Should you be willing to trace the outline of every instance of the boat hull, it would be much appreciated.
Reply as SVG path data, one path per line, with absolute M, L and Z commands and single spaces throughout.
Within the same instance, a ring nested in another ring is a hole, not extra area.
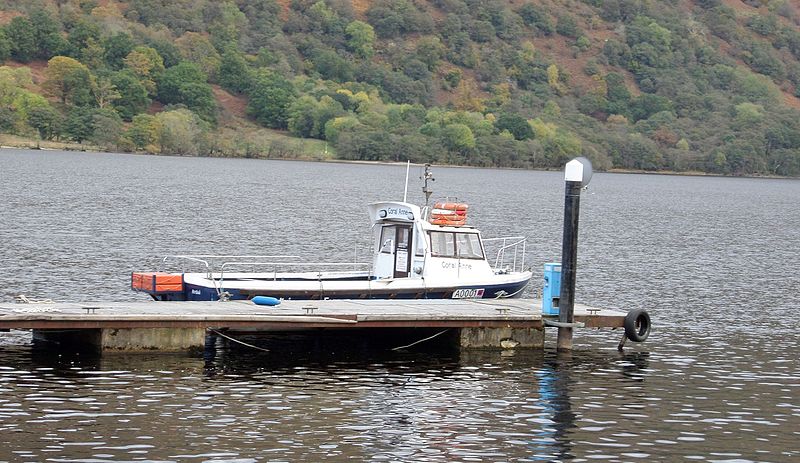
M 223 290 L 231 300 L 246 300 L 258 296 L 267 296 L 281 299 L 304 300 L 337 299 L 469 299 L 508 297 L 518 297 L 529 283 L 531 278 L 530 272 L 525 272 L 518 275 L 503 275 L 502 281 L 497 282 L 453 284 L 422 286 L 422 280 L 403 281 L 395 280 L 344 281 L 286 281 L 260 282 L 248 286 L 245 282 L 233 281 L 223 286 Z M 154 299 L 164 301 L 211 301 L 219 299 L 219 293 L 214 285 L 186 278 L 183 291 L 152 294 Z

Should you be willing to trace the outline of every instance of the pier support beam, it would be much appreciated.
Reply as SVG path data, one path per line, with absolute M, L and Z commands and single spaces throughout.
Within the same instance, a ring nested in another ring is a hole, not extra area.
M 544 330 L 533 328 L 493 328 L 482 327 L 478 328 L 460 328 L 460 346 L 463 348 L 508 348 L 512 347 L 527 348 L 534 348 L 543 349 L 544 345 Z
M 181 351 L 196 348 L 202 349 L 204 347 L 206 330 L 202 328 L 137 328 L 133 329 L 103 329 L 101 335 L 101 347 L 103 351 L 138 351 L 147 350 L 170 351 Z
M 55 343 L 70 349 L 91 349 L 99 352 L 118 351 L 163 351 L 172 352 L 204 347 L 206 330 L 202 328 L 126 328 L 124 329 L 81 329 L 59 330 L 34 330 L 33 334 L 34 340 L 40 342 Z

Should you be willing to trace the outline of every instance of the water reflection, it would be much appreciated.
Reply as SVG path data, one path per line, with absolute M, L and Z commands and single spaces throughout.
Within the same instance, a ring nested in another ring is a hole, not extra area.
M 625 382 L 643 382 L 648 356 L 631 354 L 580 352 L 570 357 L 549 352 L 462 351 L 448 348 L 397 352 L 372 344 L 364 357 L 364 345 L 349 346 L 356 351 L 319 344 L 294 357 L 221 344 L 211 362 L 201 355 L 148 354 L 95 356 L 54 354 L 29 345 L 1 347 L 0 354 L 7 361 L 0 375 L 5 401 L 0 401 L 0 430 L 26 429 L 26 442 L 0 437 L 10 451 L 27 451 L 30 460 L 40 460 L 51 451 L 66 458 L 79 454 L 97 460 L 146 458 L 150 460 L 195 461 L 199 458 L 253 459 L 267 450 L 278 459 L 350 458 L 375 461 L 568 460 L 580 457 L 577 440 L 585 430 L 587 389 L 594 387 L 587 380 L 598 371 L 607 383 L 609 372 Z M 270 344 L 265 340 L 247 339 L 261 346 Z M 85 440 L 90 428 L 96 437 Z
M 534 453 L 534 460 L 542 461 L 565 460 L 575 456 L 570 453 L 571 445 L 568 432 L 575 427 L 575 414 L 572 410 L 569 393 L 570 389 L 569 367 L 572 357 L 570 353 L 559 352 L 555 358 L 545 363 L 541 369 L 537 371 L 539 394 L 546 414 L 550 416 L 549 422 L 543 422 L 540 429 L 536 433 L 533 449 Z
M 799 181 L 599 174 L 582 202 L 578 289 L 582 301 L 608 308 L 647 308 L 658 324 L 645 346 L 630 346 L 622 356 L 614 350 L 616 334 L 581 330 L 572 359 L 561 361 L 552 353 L 432 352 L 419 348 L 390 353 L 387 348 L 367 348 L 359 341 L 348 349 L 316 347 L 287 354 L 283 348 L 263 352 L 222 345 L 212 357 L 179 355 L 95 356 L 31 350 L 30 339 L 0 332 L 0 461 L 43 461 L 60 459 L 201 461 L 205 460 L 514 461 L 541 459 L 628 461 L 800 461 L 800 357 L 800 295 L 796 270 L 800 265 Z M 155 267 L 164 254 L 298 254 L 313 260 L 350 261 L 355 246 L 370 248 L 363 206 L 403 191 L 404 166 L 366 166 L 1 150 L 4 208 L 0 208 L 0 292 L 7 301 L 21 293 L 64 301 L 142 300 L 129 290 L 129 271 Z M 527 261 L 536 265 L 558 258 L 564 179 L 559 173 L 439 168 L 436 181 L 443 195 L 456 194 L 471 203 L 471 215 L 488 236 L 523 235 L 530 237 Z M 411 202 L 424 203 L 419 188 L 409 188 Z M 247 211 L 236 220 L 218 210 Z

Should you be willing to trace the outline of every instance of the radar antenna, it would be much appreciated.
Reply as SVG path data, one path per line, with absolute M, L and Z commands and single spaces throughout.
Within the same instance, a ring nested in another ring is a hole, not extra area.
M 426 200 L 425 206 L 427 207 L 429 202 L 430 197 L 434 191 L 428 188 L 428 180 L 435 181 L 435 180 L 431 171 L 431 164 L 427 163 L 424 166 L 424 173 L 420 178 L 424 181 L 422 189 L 423 193 L 425 194 Z

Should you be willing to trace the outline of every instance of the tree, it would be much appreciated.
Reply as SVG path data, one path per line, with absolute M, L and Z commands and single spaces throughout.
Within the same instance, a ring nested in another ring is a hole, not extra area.
M 576 22 L 574 17 L 568 14 L 563 14 L 558 16 L 556 25 L 555 29 L 557 33 L 566 37 L 572 38 L 576 38 L 582 34 Z
M 608 104 L 606 111 L 610 114 L 618 114 L 627 116 L 630 112 L 628 107 L 631 97 L 631 95 L 626 85 L 623 77 L 617 73 L 608 73 L 605 78 Z
M 287 126 L 289 130 L 293 135 L 304 138 L 316 137 L 318 134 L 314 133 L 314 114 L 318 106 L 317 100 L 310 96 L 305 95 L 294 100 L 287 110 L 288 116 Z
M 561 83 L 560 79 L 558 65 L 552 64 L 547 67 L 548 84 L 557 94 L 561 95 L 565 94 L 567 91 L 566 87 Z
M 218 6 L 219 12 L 213 22 L 209 25 L 208 30 L 211 36 L 211 41 L 218 50 L 228 49 L 237 47 L 241 36 L 248 24 L 248 20 L 246 16 L 237 6 L 233 1 L 224 1 Z
M 149 47 L 137 46 L 123 60 L 125 68 L 129 69 L 139 80 L 151 96 L 156 94 L 156 82 L 165 70 L 162 58 L 156 50 Z
M 216 121 L 217 107 L 211 86 L 206 81 L 206 76 L 195 63 L 183 62 L 178 65 L 167 69 L 158 83 L 158 100 L 166 104 L 182 104 L 195 112 L 206 121 L 214 123 Z
M 80 144 L 85 140 L 91 138 L 94 132 L 94 120 L 95 110 L 88 107 L 74 107 L 69 112 L 64 122 L 63 132 L 66 137 Z
M 341 133 L 354 130 L 361 125 L 358 119 L 352 116 L 346 116 L 342 117 L 337 117 L 329 120 L 325 125 L 324 139 L 336 144 Z
M 48 101 L 42 96 L 23 89 L 21 89 L 16 93 L 9 107 L 15 112 L 18 121 L 22 124 L 28 123 L 28 116 L 33 109 L 43 107 L 49 107 L 50 105 Z
M 58 54 L 66 53 L 69 47 L 68 42 L 61 36 L 61 27 L 46 11 L 36 8 L 29 14 L 30 22 L 33 28 L 37 48 L 36 57 L 43 59 L 48 59 Z
M 95 83 L 94 77 L 87 67 L 73 58 L 62 56 L 56 56 L 49 60 L 47 67 L 44 72 L 45 80 L 42 85 L 47 93 L 60 99 L 63 104 L 79 106 L 93 105 L 95 101 L 92 93 Z
M 540 11 L 533 3 L 527 3 L 518 10 L 518 13 L 522 18 L 525 24 L 534 28 L 537 35 L 552 35 L 555 31 L 555 27 L 551 19 L 544 11 Z
M 259 122 L 267 127 L 285 129 L 288 125 L 288 108 L 296 97 L 296 91 L 292 83 L 279 74 L 267 69 L 261 69 L 256 75 L 250 95 L 250 100 L 246 111 Z
M 673 111 L 673 106 L 671 101 L 665 97 L 651 94 L 643 94 L 630 101 L 630 113 L 634 121 L 637 121 L 648 118 L 653 115 L 662 112 L 669 112 Z
M 371 57 L 374 53 L 373 47 L 375 40 L 375 33 L 372 26 L 361 21 L 356 20 L 347 25 L 345 31 L 348 38 L 347 44 L 348 48 L 358 56 L 367 59 Z
M 427 36 L 419 39 L 416 46 L 416 58 L 425 63 L 430 71 L 435 71 L 438 65 L 445 53 L 445 48 L 440 39 L 435 36 Z
M 94 97 L 98 107 L 102 109 L 107 107 L 122 96 L 115 86 L 113 84 L 109 78 L 105 77 L 98 77 L 96 80 L 96 84 L 93 90 Z
M 172 41 L 156 39 L 149 42 L 148 45 L 152 48 L 156 50 L 163 59 L 163 63 L 165 67 L 172 67 L 178 65 L 183 60 L 179 49 Z
M 180 90 L 180 102 L 186 106 L 207 122 L 216 123 L 216 120 L 218 108 L 211 86 L 206 83 L 198 83 L 188 83 L 182 86 Z
M 126 132 L 125 137 L 130 140 L 136 149 L 145 149 L 149 146 L 153 145 L 157 142 L 160 129 L 158 119 L 154 116 L 146 114 L 139 114 L 133 117 L 132 123 Z
M 123 124 L 117 112 L 109 108 L 96 110 L 93 118 L 94 131 L 90 139 L 94 143 L 110 150 L 117 148 L 122 132 Z
M 175 43 L 184 59 L 193 63 L 208 76 L 213 80 L 217 75 L 221 60 L 217 51 L 208 38 L 199 33 L 193 32 L 187 32 L 175 41 Z
M 252 72 L 242 54 L 234 50 L 228 50 L 222 56 L 218 77 L 218 81 L 221 86 L 234 93 L 244 93 L 250 88 L 252 81 Z
M 101 39 L 101 30 L 98 24 L 84 19 L 79 19 L 73 26 L 69 33 L 67 38 L 70 48 L 70 56 L 83 61 L 85 57 L 84 50 L 93 44 L 98 44 Z
M 390 37 L 398 35 L 401 33 L 418 32 L 427 32 L 432 30 L 433 26 L 433 22 L 431 18 L 418 10 L 414 4 L 408 0 L 378 0 L 373 2 L 366 12 L 366 17 L 370 24 L 374 27 L 377 34 L 382 37 Z
M 203 133 L 203 127 L 202 123 L 197 116 L 190 111 L 185 109 L 166 111 L 157 114 L 156 118 L 158 130 L 158 139 L 160 146 L 160 151 L 165 154 L 196 155 L 201 154 L 200 144 L 198 143 Z
M 29 19 L 21 16 L 18 16 L 13 18 L 5 28 L 5 33 L 10 45 L 10 53 L 13 58 L 22 62 L 29 62 L 36 54 L 38 50 L 33 26 Z
M 12 68 L 8 66 L 2 66 L 0 69 L 0 106 L 9 107 L 20 93 L 24 92 L 26 88 L 32 85 L 32 76 L 29 68 L 25 67 L 16 68 Z
M 112 104 L 119 114 L 123 119 L 129 121 L 137 114 L 145 111 L 151 102 L 146 88 L 130 70 L 125 70 L 113 74 L 110 80 L 111 84 L 115 87 L 120 96 L 119 98 L 114 100 Z
M 9 59 L 11 55 L 11 47 L 12 45 L 10 41 L 7 37 L 2 29 L 0 29 L 0 63 L 2 63 Z
M 49 105 L 43 106 L 36 106 L 31 109 L 27 116 L 27 121 L 30 126 L 38 131 L 41 139 L 51 140 L 55 138 L 60 134 L 62 119 L 60 113 Z
M 124 60 L 133 49 L 135 45 L 130 35 L 123 32 L 119 32 L 102 40 L 102 46 L 104 51 L 103 55 L 103 59 L 111 69 L 118 70 L 124 66 Z
M 205 75 L 196 64 L 184 61 L 177 65 L 167 69 L 158 81 L 157 88 L 157 96 L 158 100 L 165 104 L 172 104 L 181 103 L 181 88 L 185 85 L 191 83 L 205 83 L 207 79 L 206 73 Z
M 534 134 L 530 125 L 524 117 L 511 113 L 502 113 L 495 122 L 496 129 L 501 132 L 507 130 L 513 135 L 516 140 L 521 140 L 533 138 Z
M 464 153 L 469 150 L 475 148 L 476 144 L 473 132 L 471 130 L 467 125 L 455 123 L 445 126 L 442 132 L 442 141 L 447 148 Z

